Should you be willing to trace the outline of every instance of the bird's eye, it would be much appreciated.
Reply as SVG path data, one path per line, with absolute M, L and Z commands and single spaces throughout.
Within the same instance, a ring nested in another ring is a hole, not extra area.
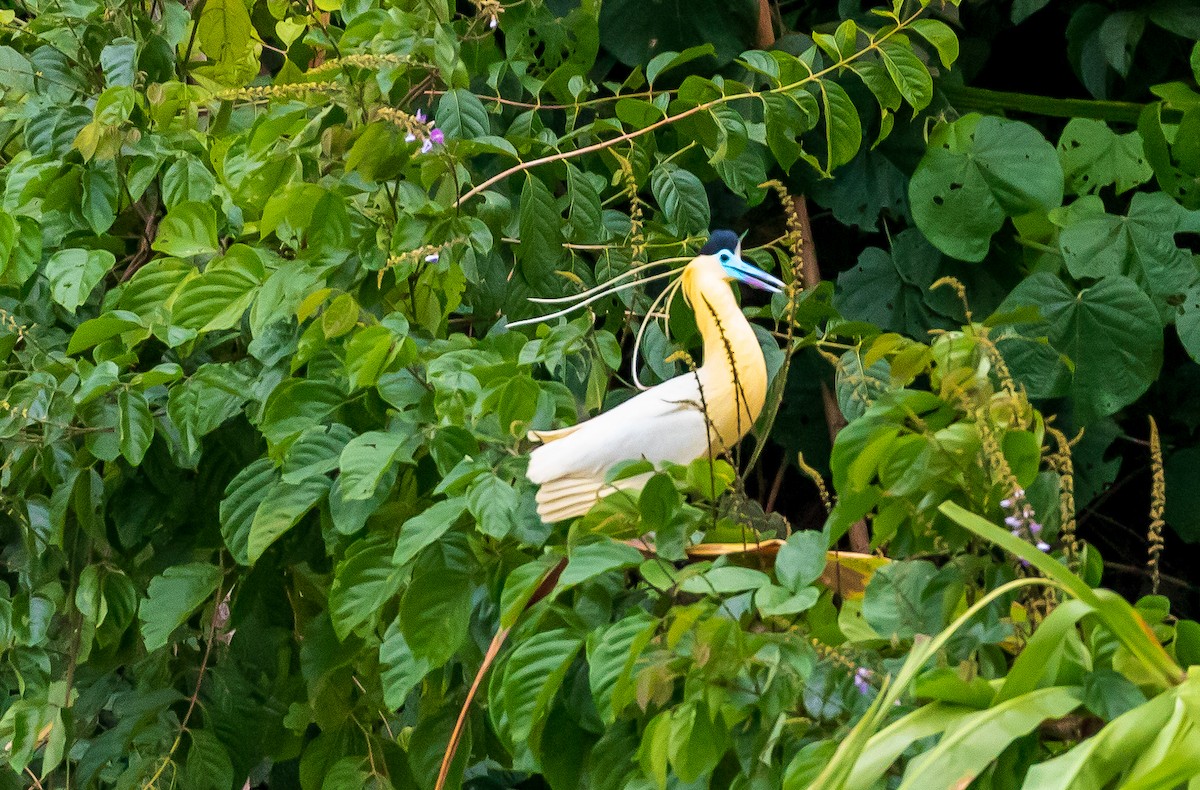
M 731 254 L 727 251 L 722 251 L 718 257 L 720 262 L 725 265 L 729 264 L 731 262 L 732 258 Z

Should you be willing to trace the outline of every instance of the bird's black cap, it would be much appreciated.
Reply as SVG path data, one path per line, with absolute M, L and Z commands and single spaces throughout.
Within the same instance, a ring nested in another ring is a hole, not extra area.
M 724 229 L 714 231 L 707 242 L 700 251 L 700 254 L 707 255 L 714 255 L 723 250 L 727 250 L 736 253 L 740 242 L 739 238 L 733 231 Z

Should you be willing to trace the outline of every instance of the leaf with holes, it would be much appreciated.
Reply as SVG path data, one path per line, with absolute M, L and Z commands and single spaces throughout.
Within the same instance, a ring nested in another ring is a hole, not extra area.
M 1002 226 L 1005 218 L 1035 211 L 1047 211 L 1061 204 L 1063 193 L 1063 174 L 1055 149 L 1033 128 L 1020 122 L 973 114 L 935 129 L 909 185 L 909 201 L 915 222 L 930 241 L 944 253 L 963 260 L 979 262 L 987 255 L 992 237 Z

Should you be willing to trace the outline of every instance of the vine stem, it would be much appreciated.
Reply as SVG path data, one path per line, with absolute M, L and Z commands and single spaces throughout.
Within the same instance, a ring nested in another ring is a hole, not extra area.
M 216 621 L 221 611 L 221 603 L 224 599 L 219 588 L 216 599 L 218 603 L 214 608 L 212 620 L 210 623 L 208 636 L 205 640 L 205 647 L 200 664 L 197 679 L 186 710 L 172 745 L 158 768 L 148 781 L 142 786 L 142 790 L 149 790 L 154 787 L 166 768 L 172 761 L 172 757 L 181 745 L 183 735 L 187 730 L 188 723 L 198 703 L 198 698 L 203 680 L 211 654 L 212 646 L 215 639 Z
M 458 208 L 493 185 L 511 176 L 543 165 L 574 158 L 606 149 L 637 138 L 701 112 L 742 99 L 756 98 L 788 92 L 820 80 L 827 75 L 844 68 L 850 63 L 873 51 L 878 50 L 881 44 L 905 29 L 920 16 L 924 9 L 920 8 L 909 17 L 902 20 L 897 17 L 895 27 L 881 34 L 877 40 L 871 40 L 866 47 L 819 71 L 810 72 L 808 76 L 787 85 L 782 85 L 762 91 L 750 91 L 719 97 L 663 118 L 642 128 L 629 131 L 608 140 L 604 140 L 581 148 L 558 152 L 516 164 L 487 179 L 469 190 L 455 201 L 454 207 Z

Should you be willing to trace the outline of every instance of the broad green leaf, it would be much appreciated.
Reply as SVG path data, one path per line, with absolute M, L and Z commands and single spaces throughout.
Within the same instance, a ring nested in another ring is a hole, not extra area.
M 614 570 L 621 570 L 639 565 L 643 559 L 641 552 L 630 545 L 610 540 L 576 547 L 571 551 L 569 561 L 558 582 L 558 587 L 564 589 L 577 585 Z
M 260 458 L 242 469 L 227 485 L 219 509 L 221 532 L 226 545 L 235 561 L 242 565 L 249 565 L 248 544 L 251 527 L 257 510 L 279 479 L 275 464 L 268 458 Z
M 397 540 L 391 562 L 396 568 L 409 564 L 424 548 L 431 545 L 446 533 L 466 510 L 466 502 L 460 498 L 453 498 L 435 504 L 404 522 Z
M 633 701 L 634 668 L 641 653 L 649 643 L 659 625 L 659 620 L 640 610 L 634 610 L 631 614 L 602 630 L 594 630 L 588 635 L 587 654 L 589 673 L 589 684 L 601 719 L 610 726 L 627 704 Z
M 76 354 L 133 329 L 141 328 L 143 324 L 137 315 L 128 311 L 117 310 L 103 313 L 99 317 L 82 322 L 72 335 L 67 350 L 67 354 Z
M 352 430 L 340 423 L 329 426 L 315 426 L 302 433 L 288 449 L 282 468 L 282 480 L 287 483 L 296 483 L 308 477 L 326 474 L 338 468 L 340 456 L 345 446 L 354 436 Z
M 431 668 L 439 667 L 453 656 L 465 639 L 471 613 L 472 584 L 469 569 L 464 567 L 461 555 L 463 551 L 459 544 L 448 545 L 444 541 L 437 551 L 424 552 L 421 557 L 401 601 L 399 622 L 406 641 L 415 657 L 427 661 Z
M 226 790 L 233 782 L 233 766 L 229 752 L 222 742 L 209 729 L 189 728 L 188 733 L 190 740 L 184 772 L 184 781 L 188 787 L 198 790 Z
M 881 42 L 879 49 L 880 57 L 889 75 L 904 98 L 916 111 L 925 108 L 932 99 L 933 91 L 932 79 L 927 68 L 912 50 L 911 43 L 900 33 Z
M 162 178 L 162 187 L 163 201 L 169 210 L 183 203 L 196 201 L 205 202 L 213 196 L 216 190 L 216 179 L 200 160 L 193 156 L 185 155 L 176 159 L 164 172 Z
M 394 620 L 389 626 L 379 649 L 379 660 L 381 667 L 380 677 L 383 686 L 385 703 L 392 709 L 400 708 L 411 691 L 432 668 L 427 661 L 414 656 L 397 621 Z
M 819 85 L 820 99 L 824 121 L 824 132 L 826 147 L 826 164 L 821 170 L 826 174 L 848 162 L 857 154 L 862 142 L 862 130 L 858 112 L 849 96 L 841 86 L 831 81 L 822 81 Z
M 52 299 L 73 315 L 79 305 L 87 300 L 90 294 L 115 264 L 115 256 L 106 250 L 88 250 L 72 248 L 61 250 L 53 254 L 46 264 L 46 275 L 50 282 Z
M 543 181 L 528 174 L 521 192 L 519 215 L 520 244 L 517 249 L 517 255 L 521 265 L 521 271 L 527 281 L 532 283 L 547 275 L 556 268 L 561 257 L 561 218 L 552 193 Z
M 167 213 L 160 223 L 152 246 L 155 251 L 181 258 L 216 254 L 219 250 L 216 212 L 207 202 L 187 201 L 178 204 Z M 240 0 L 215 0 L 229 5 L 240 4 Z
M 1062 203 L 1063 177 L 1056 150 L 1033 128 L 1020 122 L 973 114 L 935 129 L 909 185 L 909 200 L 915 222 L 928 239 L 944 253 L 963 260 L 980 262 L 987 255 L 992 235 L 1001 228 L 1005 217 L 1036 211 L 1047 211 Z
M 703 185 L 695 175 L 671 163 L 663 163 L 651 173 L 651 187 L 656 200 L 662 208 L 677 235 L 684 236 L 707 230 L 709 223 L 709 209 L 707 195 Z
M 914 20 L 910 25 L 910 29 L 922 37 L 935 48 L 944 67 L 950 68 L 957 59 L 959 54 L 959 44 L 958 39 L 952 28 L 940 20 L 923 18 Z
M 822 533 L 817 531 L 805 531 L 792 534 L 778 552 L 774 566 L 776 577 L 782 585 L 797 593 L 818 579 L 823 572 L 826 564 L 828 541 Z
M 763 571 L 735 566 L 724 566 L 710 569 L 702 574 L 690 577 L 684 581 L 680 588 L 685 592 L 694 594 L 725 595 L 757 589 L 770 584 L 770 579 Z
M 355 542 L 348 547 L 344 558 L 337 565 L 329 595 L 329 610 L 334 629 L 340 639 L 344 639 L 359 626 L 378 618 L 383 605 L 400 591 L 401 578 L 392 560 L 391 536 L 386 533 L 375 533 Z
M 345 499 L 367 499 L 371 497 L 383 476 L 396 462 L 409 437 L 399 433 L 372 431 L 356 437 L 349 442 L 342 451 L 339 464 L 342 494 Z
M 204 6 L 197 25 L 198 41 L 202 52 L 210 58 L 220 62 L 234 62 L 242 59 L 250 47 L 253 34 L 253 28 L 249 13 L 242 0 L 208 0 Z
M 118 392 L 117 405 L 119 414 L 118 435 L 121 453 L 132 466 L 139 466 L 153 438 L 154 432 L 154 423 L 146 397 L 140 392 L 128 389 L 122 389 Z
M 504 728 L 512 742 L 518 744 L 530 741 L 540 734 L 548 708 L 559 688 L 571 663 L 583 645 L 583 640 L 568 629 L 556 629 L 535 634 L 518 645 L 505 663 L 503 676 L 495 676 L 502 686 L 503 713 L 506 717 Z M 494 711 L 493 721 L 502 712 Z
M 1073 118 L 1064 129 L 1058 144 L 1058 151 L 1064 173 L 1066 192 L 1079 195 L 1092 194 L 1104 187 L 1115 184 L 1117 195 L 1149 180 L 1153 175 L 1153 171 L 1145 156 L 1141 136 L 1136 130 L 1122 135 L 1113 132 L 1106 123 L 1093 119 Z
M 117 172 L 112 161 L 93 161 L 85 168 L 82 183 L 83 190 L 82 209 L 89 226 L 98 235 L 106 233 L 115 221 L 119 204 Z
M 1154 305 L 1134 282 L 1122 276 L 1109 276 L 1075 294 L 1053 275 L 1038 272 L 1020 283 L 1004 302 L 1002 309 L 1031 305 L 1038 308 L 1046 324 L 1027 327 L 1024 332 L 1032 336 L 1045 335 L 1053 347 L 1067 357 L 1074 367 L 1069 391 L 1077 404 L 1076 418 L 1085 423 L 1111 414 L 1140 397 L 1157 377 L 1162 358 L 1162 327 Z M 1012 364 L 1014 374 L 1020 378 L 1035 372 Z
M 1104 213 L 1099 198 L 1082 198 L 1063 214 L 1059 245 L 1069 271 L 1077 278 L 1099 278 L 1108 275 L 1124 275 L 1135 280 L 1151 293 L 1166 296 L 1183 293 L 1192 283 L 1197 273 L 1190 252 L 1175 245 L 1175 234 L 1180 228 L 1179 206 L 1162 192 L 1140 193 L 1133 195 L 1127 218 Z
M 489 117 L 485 108 L 478 98 L 468 90 L 457 88 L 445 93 L 439 101 L 435 117 L 436 127 L 442 130 L 447 139 L 470 140 L 488 135 L 490 130 Z
M 711 718 L 706 705 L 695 702 L 687 702 L 674 709 L 671 713 L 668 746 L 671 766 L 680 779 L 686 782 L 695 782 L 713 770 L 720 761 L 729 745 L 729 734 L 726 728 Z
M 301 518 L 325 496 L 329 488 L 330 481 L 324 477 L 311 477 L 295 484 L 279 482 L 272 486 L 255 512 L 250 528 L 247 544 L 247 559 L 250 564 L 255 563 L 272 543 L 297 524 Z
M 166 645 L 173 631 L 189 619 L 196 609 L 212 596 L 222 578 L 222 572 L 218 567 L 205 563 L 188 563 L 170 566 L 161 574 L 150 581 L 147 592 L 148 596 L 139 606 L 139 618 L 143 637 L 147 651 L 154 651 Z
M 477 530 L 495 539 L 504 539 L 517 525 L 518 494 L 512 486 L 493 473 L 487 472 L 476 477 L 470 484 L 467 494 L 468 507 L 476 520 Z

